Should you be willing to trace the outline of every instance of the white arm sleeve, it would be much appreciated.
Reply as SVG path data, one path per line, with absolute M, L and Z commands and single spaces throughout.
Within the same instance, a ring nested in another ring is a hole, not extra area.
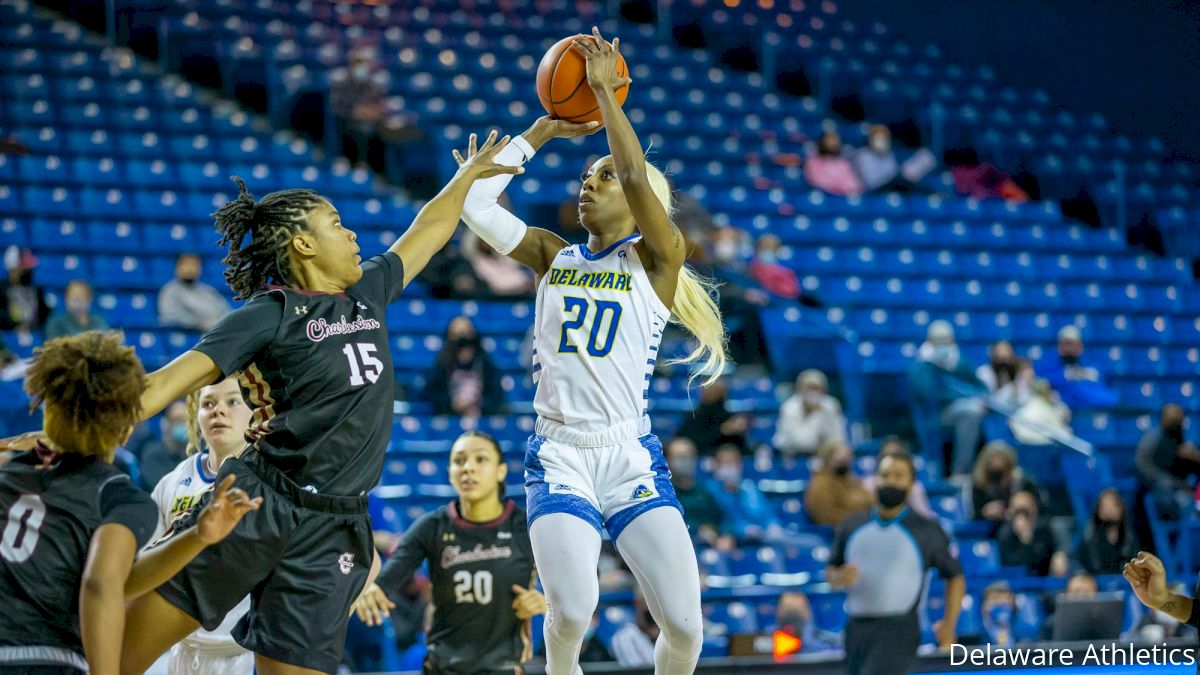
M 506 255 L 516 248 L 523 239 L 528 228 L 523 221 L 499 205 L 496 201 L 512 179 L 511 175 L 503 174 L 475 182 L 469 191 L 464 204 L 462 218 L 469 228 L 501 254 Z M 523 137 L 517 136 L 510 140 L 509 144 L 496 155 L 495 163 L 507 166 L 520 166 L 533 157 L 535 151 Z

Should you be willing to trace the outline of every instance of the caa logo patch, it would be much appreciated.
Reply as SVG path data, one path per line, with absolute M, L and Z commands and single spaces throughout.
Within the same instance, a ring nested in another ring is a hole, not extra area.
M 343 575 L 349 575 L 354 565 L 354 554 L 350 553 L 342 553 L 338 560 L 338 563 L 340 570 Z
M 630 499 L 642 499 L 654 496 L 654 493 L 643 485 L 639 484 L 633 492 Z

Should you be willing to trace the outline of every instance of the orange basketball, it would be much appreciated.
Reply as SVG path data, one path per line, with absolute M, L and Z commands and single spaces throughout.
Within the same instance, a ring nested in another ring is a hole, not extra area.
M 587 83 L 585 57 L 571 46 L 575 39 L 589 36 L 577 35 L 565 38 L 554 44 L 546 53 L 541 61 L 537 72 L 536 85 L 539 100 L 550 116 L 576 123 L 602 120 L 595 96 Z M 628 77 L 628 67 L 623 56 L 619 55 L 617 70 L 620 77 Z M 623 104 L 627 97 L 629 86 L 623 85 L 615 91 L 618 103 Z

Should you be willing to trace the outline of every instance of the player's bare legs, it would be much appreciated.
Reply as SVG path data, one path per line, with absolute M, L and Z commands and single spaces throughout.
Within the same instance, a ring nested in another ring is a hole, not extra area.
M 658 507 L 638 516 L 621 532 L 614 545 L 633 573 L 640 586 L 648 608 L 661 631 L 655 646 L 655 675 L 691 675 L 696 667 L 703 641 L 699 575 L 695 551 L 680 513 L 676 508 Z
M 281 662 L 264 656 L 260 654 L 255 654 L 255 660 L 256 672 L 266 675 L 322 675 L 321 671 L 309 669 Z
M 545 589 L 548 608 L 544 628 L 547 658 L 546 675 L 571 675 L 579 672 L 577 662 L 583 639 L 597 606 L 599 594 L 597 570 L 602 541 L 599 532 L 591 525 L 578 517 L 562 513 L 552 513 L 536 519 L 529 531 L 538 571 Z
M 122 651 L 121 671 L 123 675 L 141 675 L 164 653 L 200 627 L 199 623 L 155 592 L 149 592 L 130 602 L 127 607 L 125 629 Z

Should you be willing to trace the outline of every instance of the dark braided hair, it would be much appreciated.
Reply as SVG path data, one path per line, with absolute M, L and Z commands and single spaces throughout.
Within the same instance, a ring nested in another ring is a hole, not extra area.
M 45 404 L 45 430 L 50 439 L 61 451 L 99 457 L 111 462 L 113 450 L 124 441 L 125 435 L 140 420 L 142 395 L 146 387 L 145 372 L 132 347 L 123 346 L 119 334 L 111 332 L 88 331 L 74 336 L 52 339 L 37 349 L 25 380 L 25 388 L 36 404 Z
M 247 299 L 270 284 L 291 285 L 288 245 L 294 232 L 308 229 L 307 213 L 325 200 L 317 192 L 307 189 L 292 189 L 273 192 L 256 202 L 241 177 L 232 177 L 240 189 L 237 198 L 223 206 L 213 215 L 217 232 L 221 235 L 220 245 L 228 248 L 228 254 L 222 261 L 226 268 L 224 274 L 227 283 L 234 292 L 237 299 Z

